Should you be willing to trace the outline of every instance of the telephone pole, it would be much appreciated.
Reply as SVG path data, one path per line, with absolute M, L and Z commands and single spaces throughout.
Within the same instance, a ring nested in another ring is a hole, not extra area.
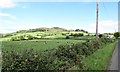
M 98 0 L 96 0 L 96 39 L 98 42 L 98 9 L 99 11 L 98 4 Z

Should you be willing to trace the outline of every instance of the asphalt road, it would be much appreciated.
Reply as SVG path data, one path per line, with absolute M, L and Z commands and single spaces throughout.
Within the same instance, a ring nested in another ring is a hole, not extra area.
M 2 67 L 1 69 L 2 65 L 2 52 L 1 54 L 2 50 L 1 52 L 2 48 L 1 50 L 2 42 L 1 40 L 0 43 L 0 72 L 1 72 Z
M 108 70 L 119 70 L 119 72 L 120 72 L 120 40 L 118 42 L 113 53 L 112 57 L 108 68 Z M 118 72 L 118 71 L 117 71 Z

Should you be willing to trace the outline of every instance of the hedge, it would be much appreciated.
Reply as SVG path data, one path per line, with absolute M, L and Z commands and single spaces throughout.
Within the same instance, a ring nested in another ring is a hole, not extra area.
M 13 71 L 17 71 L 30 70 L 38 71 L 39 70 L 67 70 L 74 66 L 75 66 L 79 67 L 77 68 L 81 70 L 84 68 L 84 64 L 82 63 L 82 59 L 90 55 L 100 48 L 104 48 L 102 46 L 106 45 L 108 43 L 115 42 L 111 39 L 102 38 L 98 40 L 100 41 L 98 42 L 95 40 L 86 41 L 85 43 L 78 43 L 70 45 L 62 45 L 58 46 L 58 48 L 56 49 L 48 50 L 41 52 L 36 52 L 32 49 L 28 50 L 25 50 L 21 53 L 19 53 L 15 51 L 14 50 L 9 52 L 3 51 L 3 55 L 2 70 L 3 72 L 10 71 L 10 70 Z

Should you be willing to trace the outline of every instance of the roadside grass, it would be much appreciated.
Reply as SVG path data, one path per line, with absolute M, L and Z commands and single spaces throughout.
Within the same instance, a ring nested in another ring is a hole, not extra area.
M 85 70 L 106 70 L 107 68 L 108 63 L 110 58 L 111 58 L 113 50 L 114 50 L 116 43 L 109 43 L 111 44 L 107 44 L 106 46 L 102 46 L 105 47 L 97 50 L 99 51 L 97 51 L 93 54 L 83 60 L 83 62 L 85 65 Z

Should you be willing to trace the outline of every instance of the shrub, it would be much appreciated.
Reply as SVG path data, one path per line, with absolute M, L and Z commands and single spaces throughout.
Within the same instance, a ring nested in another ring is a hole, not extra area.
M 66 35 L 66 39 L 69 39 L 71 37 L 67 36 Z
M 114 35 L 115 38 L 117 39 L 120 35 L 120 33 L 119 32 L 115 32 Z
M 82 33 L 77 33 L 79 34 L 75 33 L 76 34 L 71 33 L 70 37 L 71 36 L 77 37 L 84 36 L 84 34 Z
M 42 53 L 38 53 L 33 51 L 33 49 L 29 49 L 31 50 L 26 50 L 22 53 L 17 53 L 16 51 L 6 52 L 8 53 L 4 52 L 3 53 L 3 58 L 2 67 L 2 71 L 6 72 L 7 71 L 15 71 L 26 70 L 24 71 L 31 70 L 35 70 L 33 71 L 38 70 L 47 70 L 51 67 L 48 67 L 51 65 L 48 65 L 49 63 L 48 59 L 51 60 L 47 57 L 49 56 L 43 56 Z
M 65 35 L 65 33 L 60 33 L 63 35 Z
M 34 49 L 25 50 L 21 52 L 19 52 L 19 53 L 13 50 L 14 51 L 11 51 L 7 52 L 3 51 L 3 55 L 2 70 L 4 72 L 10 71 L 12 70 L 13 72 L 25 70 L 31 70 L 35 71 L 40 70 L 67 70 L 72 67 L 77 65 L 78 69 L 82 69 L 84 68 L 84 64 L 82 63 L 82 59 L 90 55 L 100 48 L 102 48 L 102 46 L 108 43 L 113 42 L 112 39 L 106 38 L 102 38 L 98 40 L 100 41 L 98 43 L 96 40 L 92 40 L 88 42 L 82 43 L 78 43 L 70 45 L 69 44 L 63 45 L 58 46 L 58 48 L 44 51 L 42 52 L 36 52 L 32 50 Z
M 57 58 L 61 61 L 66 62 L 67 60 L 67 64 L 63 64 L 66 65 L 65 67 L 62 65 L 64 68 L 62 69 L 67 69 L 71 67 L 72 64 L 72 66 L 75 65 L 79 65 L 80 64 L 81 65 L 80 69 L 82 69 L 83 65 L 81 62 L 82 58 L 83 58 L 81 54 L 80 52 L 79 54 L 79 50 L 81 52 L 79 48 L 80 47 L 76 47 L 78 46 L 73 44 L 72 46 L 70 45 L 63 45 L 59 46 L 57 50 L 56 51 L 55 55 L 57 55 Z M 60 67 L 61 69 L 61 64 Z
M 6 33 L 8 34 L 3 34 L 3 37 L 7 37 L 14 36 L 10 33 Z
M 99 38 L 100 38 L 104 35 L 101 34 L 99 34 Z
M 13 41 L 17 41 L 24 40 L 30 40 L 34 38 L 33 36 L 29 35 L 21 35 L 19 36 L 10 37 L 12 38 L 9 40 Z

